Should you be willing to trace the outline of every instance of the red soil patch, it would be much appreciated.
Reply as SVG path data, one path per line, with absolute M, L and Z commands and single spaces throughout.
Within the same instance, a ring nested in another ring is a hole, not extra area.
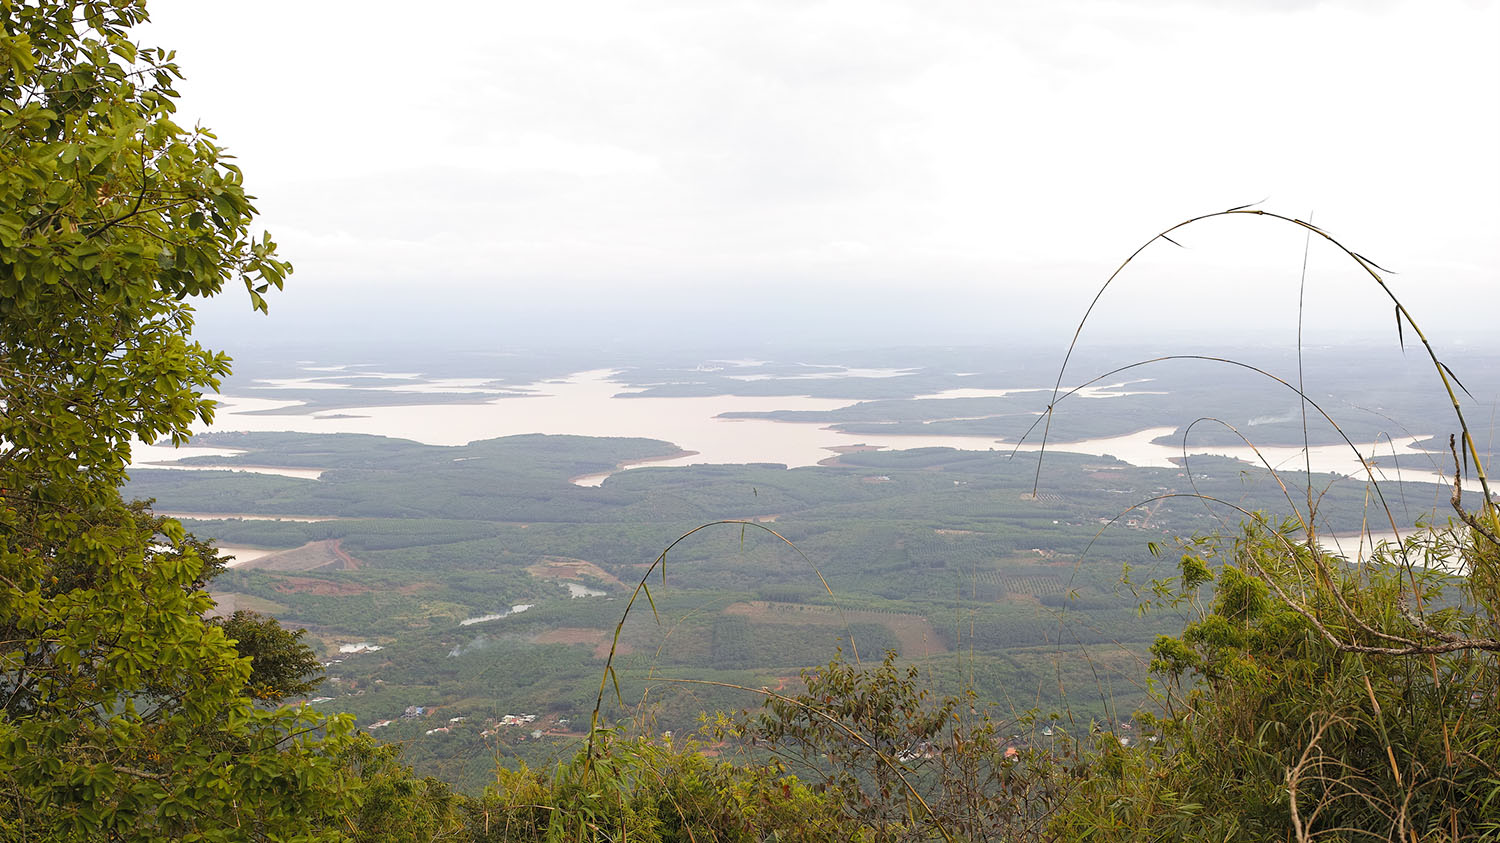
M 336 567 L 343 570 L 357 570 L 360 566 L 359 561 L 354 558 L 342 549 L 341 544 L 341 539 L 335 539 L 332 543 L 330 550 L 339 561 L 339 563 Z

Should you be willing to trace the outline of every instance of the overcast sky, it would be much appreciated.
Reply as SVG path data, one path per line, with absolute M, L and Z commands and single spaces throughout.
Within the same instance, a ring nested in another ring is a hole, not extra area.
M 1191 215 L 1264 199 L 1267 210 L 1307 215 L 1386 267 L 1416 314 L 1450 342 L 1481 340 L 1500 311 L 1500 49 L 1500 6 L 1490 2 L 1158 2 L 944 2 L 402 2 L 155 0 L 144 41 L 174 48 L 187 75 L 182 115 L 212 128 L 240 159 L 261 213 L 297 271 L 260 326 L 269 337 L 327 323 L 335 330 L 396 329 L 407 316 L 437 331 L 484 329 L 520 337 L 575 325 L 596 332 L 751 332 L 765 324 L 897 342 L 1052 332 L 1074 321 L 1111 268 L 1154 232 Z M 1184 250 L 1158 245 L 1110 297 L 1100 336 L 1272 327 L 1291 339 L 1303 238 L 1265 220 L 1232 218 L 1181 233 Z M 1328 250 L 1313 249 L 1308 282 L 1325 331 L 1355 325 L 1394 335 L 1389 307 Z M 209 338 L 247 325 L 216 307 L 206 313 Z

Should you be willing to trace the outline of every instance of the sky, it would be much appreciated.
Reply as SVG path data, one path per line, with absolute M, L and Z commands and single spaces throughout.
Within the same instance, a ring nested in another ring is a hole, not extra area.
M 297 269 L 267 318 L 252 318 L 239 295 L 203 307 L 201 336 L 224 347 L 315 335 L 486 342 L 811 339 L 875 343 L 1051 341 L 1063 345 L 1096 289 L 1140 245 L 1176 221 L 1246 203 L 1312 221 L 1397 274 L 1390 282 L 1430 333 L 1456 344 L 1486 342 L 1500 284 L 1500 3 L 1433 0 L 1194 2 L 1159 0 L 720 2 L 409 2 L 154 0 L 141 41 L 175 49 L 185 73 L 181 117 L 211 127 L 241 163 L 265 225 Z M 1088 336 L 1114 340 L 1294 338 L 1305 236 L 1287 224 L 1244 217 L 1200 222 L 1149 248 L 1106 296 Z M 1314 245 L 1307 255 L 1307 330 L 1312 338 L 1395 337 L 1390 301 L 1331 247 Z

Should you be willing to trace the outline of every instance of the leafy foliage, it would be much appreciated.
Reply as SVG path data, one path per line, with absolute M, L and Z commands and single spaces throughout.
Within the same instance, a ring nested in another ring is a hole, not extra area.
M 582 755 L 550 772 L 499 769 L 495 785 L 482 798 L 466 803 L 468 833 L 476 843 L 567 840 L 572 841 L 636 840 L 660 843 L 667 841 L 744 841 L 781 840 L 809 843 L 864 839 L 859 828 L 847 822 L 834 802 L 772 766 L 718 762 L 703 757 L 704 746 L 690 742 L 675 746 L 671 740 L 620 739 L 606 733 L 595 756 Z
M 455 835 L 462 830 L 461 803 L 451 792 L 447 784 L 431 777 L 417 778 L 408 767 L 399 762 L 400 747 L 396 745 L 379 746 L 367 735 L 359 735 L 345 745 L 340 761 L 347 774 L 358 781 L 357 804 L 347 805 L 337 818 L 329 821 L 330 830 L 345 834 L 352 843 L 402 843 L 437 840 Z
M 308 695 L 317 687 L 322 668 L 312 650 L 302 642 L 305 630 L 290 631 L 282 628 L 277 620 L 246 610 L 238 610 L 219 624 L 225 635 L 231 639 L 237 652 L 251 661 L 251 672 L 244 691 L 254 699 L 268 702 L 280 702 L 289 698 Z
M 119 493 L 133 440 L 184 439 L 191 421 L 210 417 L 213 404 L 201 394 L 228 371 L 228 359 L 190 341 L 190 297 L 214 295 L 230 280 L 244 281 L 256 308 L 291 268 L 276 258 L 269 237 L 251 237 L 252 209 L 237 170 L 206 130 L 184 130 L 172 120 L 179 71 L 167 52 L 134 44 L 127 31 L 147 19 L 143 0 L 0 3 L 0 406 L 0 750 L 0 835 L 10 839 L 296 839 L 317 836 L 316 825 L 340 803 L 345 786 L 331 752 L 345 739 L 347 721 L 325 721 L 303 708 L 260 709 L 245 692 L 253 670 L 218 626 L 201 620 L 211 601 L 200 588 L 217 563 L 177 525 L 126 505 Z
M 1004 725 L 1028 729 L 1030 722 L 1003 724 L 978 711 L 974 696 L 937 698 L 922 686 L 916 667 L 899 668 L 893 651 L 875 669 L 864 669 L 838 658 L 823 667 L 803 672 L 805 691 L 794 696 L 769 694 L 758 716 L 742 723 L 736 732 L 818 779 L 818 785 L 867 839 L 878 841 L 1037 839 L 1061 800 L 1059 756 L 1027 746 L 1018 735 L 1005 735 Z
M 1472 573 L 1493 567 L 1497 548 L 1477 533 L 1427 533 L 1361 567 L 1331 559 L 1280 532 L 1251 525 L 1235 541 L 1196 546 L 1184 557 L 1172 602 L 1191 601 L 1212 581 L 1212 598 L 1176 637 L 1162 637 L 1153 648 L 1153 668 L 1167 680 L 1162 699 L 1166 713 L 1152 721 L 1161 743 L 1129 749 L 1102 743 L 1100 775 L 1086 780 L 1062 827 L 1069 832 L 1101 839 L 1261 840 L 1291 832 L 1299 839 L 1459 840 L 1492 839 L 1500 832 L 1500 779 L 1494 761 L 1500 751 L 1500 671 L 1495 652 L 1478 645 L 1445 652 L 1383 653 L 1401 642 L 1494 635 L 1497 621 L 1490 598 L 1474 589 L 1480 578 L 1444 573 L 1456 558 Z

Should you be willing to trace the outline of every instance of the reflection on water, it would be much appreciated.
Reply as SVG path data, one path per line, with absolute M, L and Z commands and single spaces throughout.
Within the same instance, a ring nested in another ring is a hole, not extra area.
M 919 372 L 920 368 L 853 368 L 838 366 L 826 366 L 810 364 L 798 364 L 805 368 L 819 369 L 825 371 L 808 372 L 791 374 L 783 373 L 761 373 L 741 375 L 724 375 L 730 379 L 749 382 L 772 380 L 824 380 L 840 378 L 861 378 L 880 379 L 907 376 Z
M 1152 390 L 1124 390 L 1120 388 L 1134 384 L 1151 382 L 1152 378 L 1143 378 L 1108 384 L 1099 384 L 1076 388 L 1064 387 L 1059 388 L 1059 396 L 1071 392 L 1073 397 L 1102 399 L 1141 395 L 1166 395 L 1166 391 Z M 1016 394 L 1031 393 L 1052 393 L 1053 387 L 997 388 L 953 388 L 933 393 L 915 396 L 915 399 L 983 398 L 1001 398 Z M 964 372 L 955 376 L 964 376 Z
M 131 451 L 132 462 L 127 468 L 127 473 L 132 469 L 160 469 L 206 471 L 229 471 L 283 476 L 301 479 L 319 479 L 323 471 L 319 469 L 296 468 L 253 465 L 228 465 L 180 464 L 176 461 L 193 457 L 232 457 L 244 454 L 243 450 L 210 447 L 186 446 L 175 448 L 168 445 L 148 445 L 138 442 L 132 444 Z M 270 402 L 284 407 L 289 402 Z
M 354 373 L 355 377 L 387 380 L 416 380 L 411 383 L 373 385 L 365 382 L 348 383 L 336 378 L 327 377 L 273 378 L 255 380 L 250 388 L 260 390 L 297 390 L 320 391 L 362 390 L 399 393 L 428 394 L 465 394 L 520 395 L 517 391 L 490 386 L 494 380 L 487 378 L 446 378 L 417 380 L 420 376 L 416 374 L 400 373 L 362 373 Z
M 618 472 L 618 470 L 600 473 L 580 476 L 572 479 L 572 484 L 582 487 L 600 487 L 606 479 Z
M 169 445 L 148 445 L 137 442 L 132 445 L 131 454 L 134 465 L 139 464 L 178 460 L 190 457 L 206 456 L 217 457 L 230 457 L 242 454 L 241 450 L 225 448 L 204 447 L 189 445 L 176 448 Z
M 570 598 L 575 598 L 601 596 L 607 596 L 607 592 L 602 590 L 592 588 L 576 582 L 567 582 L 563 584 L 567 587 Z

